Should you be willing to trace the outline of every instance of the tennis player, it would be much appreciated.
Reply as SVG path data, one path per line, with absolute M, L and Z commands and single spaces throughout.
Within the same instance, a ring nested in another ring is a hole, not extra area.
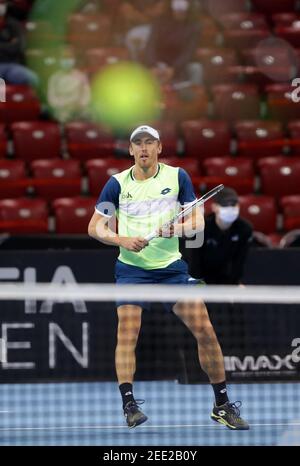
M 204 221 L 200 208 L 195 208 L 187 218 L 167 229 L 161 227 L 165 222 L 174 217 L 180 207 L 196 200 L 191 181 L 188 175 L 182 168 L 172 167 L 157 161 L 163 149 L 158 131 L 149 126 L 140 126 L 133 131 L 130 137 L 129 153 L 134 159 L 134 166 L 111 177 L 102 190 L 88 228 L 89 235 L 105 244 L 119 246 L 120 252 L 115 269 L 115 276 L 117 284 L 196 284 L 198 281 L 189 275 L 186 263 L 181 259 L 178 237 L 194 235 L 204 230 Z M 181 302 L 166 306 L 179 317 L 189 329 L 197 340 L 200 365 L 207 374 L 215 394 L 215 402 L 211 415 L 212 419 L 234 430 L 249 430 L 249 425 L 240 417 L 239 406 L 228 399 L 225 378 L 223 355 L 203 300 L 196 302 Z M 130 429 L 145 422 L 148 418 L 141 410 L 133 394 L 133 382 L 136 365 L 135 351 L 141 324 L 142 308 L 148 308 L 147 302 L 136 302 L 132 301 L 117 302 L 118 328 L 115 363 L 120 392 L 122 397 L 124 414 Z M 158 237 L 149 242 L 144 238 L 156 228 L 158 232 Z M 112 225 L 116 217 L 118 221 L 118 235 Z

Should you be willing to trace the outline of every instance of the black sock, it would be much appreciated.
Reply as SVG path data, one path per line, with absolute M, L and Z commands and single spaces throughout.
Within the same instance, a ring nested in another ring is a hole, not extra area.
M 216 406 L 220 406 L 224 404 L 229 400 L 227 394 L 226 383 L 225 381 L 220 383 L 215 384 L 211 384 L 213 388 L 215 396 L 216 402 Z
M 123 406 L 124 408 L 126 404 L 131 401 L 134 401 L 133 392 L 133 387 L 131 383 L 124 383 L 120 385 L 119 386 L 123 402 Z

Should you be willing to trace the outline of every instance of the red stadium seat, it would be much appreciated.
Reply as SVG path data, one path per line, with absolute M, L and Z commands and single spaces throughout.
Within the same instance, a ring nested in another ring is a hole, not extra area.
M 211 85 L 216 84 L 230 82 L 231 76 L 228 67 L 234 65 L 238 64 L 238 61 L 236 53 L 233 49 L 217 48 L 199 48 L 196 52 L 196 59 L 202 64 L 203 68 L 204 80 L 207 85 Z
M 189 157 L 194 157 L 198 160 L 209 157 L 213 157 L 230 154 L 231 135 L 228 124 L 224 121 L 196 120 L 191 121 L 184 121 L 181 125 L 185 147 L 185 154 Z
M 280 156 L 276 157 L 269 157 L 258 160 L 258 165 L 261 182 L 261 191 L 265 194 L 278 197 L 295 194 L 300 194 L 300 157 L 289 157 Z
M 81 192 L 81 177 L 80 162 L 76 160 L 46 159 L 41 159 L 31 162 L 31 170 L 34 178 L 33 183 L 37 195 L 48 200 L 52 200 L 59 197 L 66 196 L 78 196 Z
M 259 29 L 251 29 L 247 30 L 239 29 L 225 29 L 223 34 L 224 38 L 224 45 L 227 47 L 234 48 L 240 51 L 245 50 L 243 49 L 255 47 L 263 40 L 266 40 L 271 34 L 269 30 L 265 28 L 261 28 Z
M 266 86 L 267 98 L 267 103 L 269 112 L 269 116 L 271 119 L 278 120 L 282 121 L 286 123 L 290 120 L 300 118 L 300 105 L 295 103 L 292 99 L 293 93 L 296 89 L 287 84 L 274 84 Z
M 69 17 L 68 24 L 67 41 L 77 52 L 84 52 L 88 49 L 105 46 L 109 43 L 109 39 L 111 34 L 111 22 L 109 17 L 103 14 L 90 14 L 92 15 L 76 13 L 78 14 L 73 14 Z
M 24 196 L 26 193 L 26 184 L 22 183 L 26 177 L 25 165 L 23 161 L 19 160 L 0 160 L 0 198 L 14 198 Z
M 246 49 L 241 52 L 242 61 L 244 65 L 249 66 L 257 66 L 263 68 L 264 66 L 267 71 L 267 66 L 277 65 L 278 66 L 288 66 L 289 64 L 286 47 L 282 43 L 271 39 L 266 41 L 258 47 L 254 48 Z M 288 49 L 290 52 L 290 48 L 288 45 Z
M 227 68 L 227 73 L 229 77 L 229 81 L 232 83 L 237 83 L 252 84 L 258 86 L 259 90 L 263 90 L 265 86 L 274 82 L 274 80 L 268 75 L 263 72 L 259 67 L 253 66 L 244 66 L 239 65 L 233 66 Z M 282 73 L 285 73 L 287 82 L 290 78 L 286 75 L 288 74 L 288 69 L 282 69 Z
M 255 230 L 267 234 L 272 233 L 276 231 L 276 221 L 277 213 L 276 208 L 275 201 L 273 197 L 267 196 L 245 195 L 239 197 L 240 208 L 240 212 L 241 216 L 250 222 Z
M 300 21 L 296 21 L 289 26 L 276 26 L 274 29 L 275 34 L 282 39 L 286 40 L 288 42 L 293 46 L 299 49 L 300 45 Z
M 27 121 L 38 120 L 40 113 L 40 102 L 33 89 L 27 86 L 23 85 L 6 85 L 6 102 L 0 102 L 0 121 L 9 124 L 16 121 Z
M 239 155 L 250 157 L 254 159 L 278 154 L 283 148 L 285 144 L 281 123 L 274 121 L 253 120 L 236 122 L 235 131 L 237 138 Z
M 159 160 L 160 162 L 165 163 L 171 166 L 176 167 L 180 167 L 186 170 L 191 177 L 196 177 L 200 175 L 200 172 L 198 162 L 195 158 L 185 157 L 187 158 L 175 157 L 170 157 L 166 158 L 162 157 Z
M 114 154 L 115 146 L 115 141 L 112 134 L 98 125 L 86 122 L 72 122 L 65 125 L 65 132 L 68 154 L 73 158 L 84 161 L 92 158 L 101 157 L 110 157 Z
M 171 121 L 160 121 L 153 124 L 154 127 L 159 131 L 162 144 L 163 148 L 162 155 L 165 157 L 172 157 L 176 156 L 177 150 L 177 144 L 178 140 L 176 124 Z
M 46 201 L 42 199 L 37 199 L 19 198 L 17 199 L 8 199 L 0 200 L 0 231 L 16 234 L 45 233 L 48 233 L 48 213 Z
M 228 13 L 221 16 L 219 20 L 224 28 L 228 30 L 235 29 L 246 30 L 248 31 L 254 29 L 268 29 L 268 24 L 266 20 L 264 15 L 257 13 L 238 12 L 236 13 Z
M 54 200 L 52 204 L 52 208 L 54 212 L 56 225 L 55 230 L 57 234 L 87 234 L 88 224 L 94 212 L 96 202 L 96 198 L 73 197 L 69 198 L 65 197 Z
M 251 0 L 253 6 L 254 6 L 255 10 L 269 15 L 271 14 L 284 12 L 295 11 L 297 0 Z
M 165 120 L 179 122 L 186 120 L 206 117 L 209 111 L 209 103 L 206 89 L 203 86 L 189 85 L 186 87 L 178 88 L 174 88 L 174 86 L 165 86 L 163 90 L 163 119 Z
M 215 116 L 218 118 L 229 121 L 244 119 L 258 119 L 260 116 L 260 99 L 257 88 L 252 85 L 233 85 L 226 84 L 222 85 L 217 85 L 212 87 L 214 98 Z
M 289 142 L 291 151 L 294 154 L 300 154 L 300 120 L 293 120 L 288 123 L 288 129 L 290 140 Z
M 207 11 L 215 18 L 219 19 L 222 15 L 233 12 L 242 12 L 247 11 L 248 4 L 246 0 L 204 0 L 204 5 Z
M 14 144 L 14 148 L 15 156 L 24 160 L 29 161 L 43 157 L 44 158 L 56 158 L 60 156 L 61 149 L 60 130 L 58 124 L 52 122 L 36 121 L 34 122 L 21 122 L 13 123 L 11 127 Z
M 1 124 L 0 125 L 0 158 L 5 157 L 7 152 L 7 135 L 5 129 L 5 125 Z
M 206 176 L 201 181 L 206 185 L 207 189 L 212 189 L 212 187 L 221 183 L 234 189 L 240 194 L 244 194 L 253 193 L 254 187 L 254 172 L 252 160 L 241 157 L 237 158 L 233 157 L 216 157 L 203 160 L 204 175 Z
M 280 199 L 280 205 L 282 209 L 283 213 L 283 228 L 287 231 L 300 228 L 300 195 L 294 195 L 290 196 L 285 196 Z
M 105 184 L 112 175 L 120 172 L 134 165 L 134 161 L 133 158 L 123 159 L 110 158 L 103 159 L 99 158 L 88 160 L 85 165 L 88 174 L 89 186 L 89 191 L 92 196 L 99 196 L 100 192 Z
M 272 14 L 272 21 L 275 26 L 289 26 L 295 21 L 299 20 L 299 15 L 295 12 L 287 12 L 283 13 L 278 13 Z
M 265 77 L 265 81 L 260 77 L 260 83 L 263 84 L 271 80 L 274 82 L 289 82 L 297 73 L 299 66 L 299 56 L 295 50 L 285 42 L 278 41 L 275 37 L 263 42 L 257 47 L 253 49 L 247 49 L 242 52 L 243 61 L 246 66 L 255 66 Z
M 86 68 L 89 73 L 94 73 L 105 66 L 111 64 L 113 64 L 121 60 L 129 60 L 129 53 L 127 48 L 123 47 L 96 47 L 98 48 L 93 48 L 86 51 L 85 62 Z

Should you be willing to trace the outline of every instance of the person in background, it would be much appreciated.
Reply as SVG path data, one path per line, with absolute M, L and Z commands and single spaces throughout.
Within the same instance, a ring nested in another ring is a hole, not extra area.
M 208 284 L 240 284 L 242 279 L 244 265 L 250 243 L 252 239 L 252 227 L 247 221 L 240 217 L 239 213 L 240 209 L 238 196 L 235 190 L 225 187 L 221 192 L 217 194 L 212 205 L 212 213 L 206 217 L 204 236 L 204 242 L 202 247 L 193 251 L 193 255 L 191 259 L 191 273 L 195 276 L 200 277 Z
M 36 85 L 38 80 L 37 76 L 29 69 L 23 65 L 25 44 L 23 30 L 20 22 L 6 13 L 10 3 L 4 0 L 0 0 L 0 78 L 4 79 L 6 84 Z
M 59 61 L 60 65 L 56 72 L 51 75 L 48 82 L 47 91 L 47 98 L 49 106 L 54 117 L 59 121 L 64 123 L 73 119 L 85 119 L 89 118 L 89 105 L 91 97 L 90 86 L 87 75 L 82 71 L 76 67 L 76 63 L 74 51 L 71 47 L 66 47 L 61 50 L 61 56 Z
M 23 21 L 27 19 L 29 15 L 35 0 L 9 0 L 9 10 L 10 16 L 11 16 L 19 20 L 19 21 Z
M 119 41 L 125 44 L 129 51 L 132 60 L 142 61 L 145 48 L 146 45 L 152 30 L 152 25 L 155 20 L 163 15 L 166 9 L 167 0 L 126 0 L 120 3 L 118 14 L 118 19 L 117 32 L 120 38 Z
M 200 24 L 193 14 L 193 2 L 186 0 L 170 0 L 165 14 L 154 22 L 152 28 L 150 36 L 145 49 L 144 60 L 145 65 L 149 67 L 162 84 L 168 84 L 174 82 L 189 81 L 193 84 L 200 85 L 202 82 L 202 68 L 200 64 L 193 62 L 196 50 L 199 44 L 201 31 Z

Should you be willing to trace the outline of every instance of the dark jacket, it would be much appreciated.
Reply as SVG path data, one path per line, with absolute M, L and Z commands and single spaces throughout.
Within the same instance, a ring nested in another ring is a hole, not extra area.
M 243 268 L 248 250 L 252 237 L 252 228 L 250 224 L 240 217 L 225 231 L 220 229 L 215 222 L 215 214 L 211 214 L 206 219 L 204 235 L 204 245 L 200 248 L 192 250 L 191 267 L 192 276 L 204 279 L 207 284 L 236 284 L 240 283 L 243 272 Z
M 0 27 L 0 63 L 23 63 L 24 42 L 24 38 L 21 24 L 16 20 L 10 17 L 6 17 L 4 20 L 4 24 Z
M 193 60 L 200 38 L 200 27 L 198 23 L 190 20 L 182 21 L 176 21 L 173 17 L 165 15 L 153 23 L 152 30 L 145 51 L 145 64 L 150 67 L 154 66 L 159 62 L 164 62 L 175 69 L 175 74 L 180 73 L 187 64 Z

